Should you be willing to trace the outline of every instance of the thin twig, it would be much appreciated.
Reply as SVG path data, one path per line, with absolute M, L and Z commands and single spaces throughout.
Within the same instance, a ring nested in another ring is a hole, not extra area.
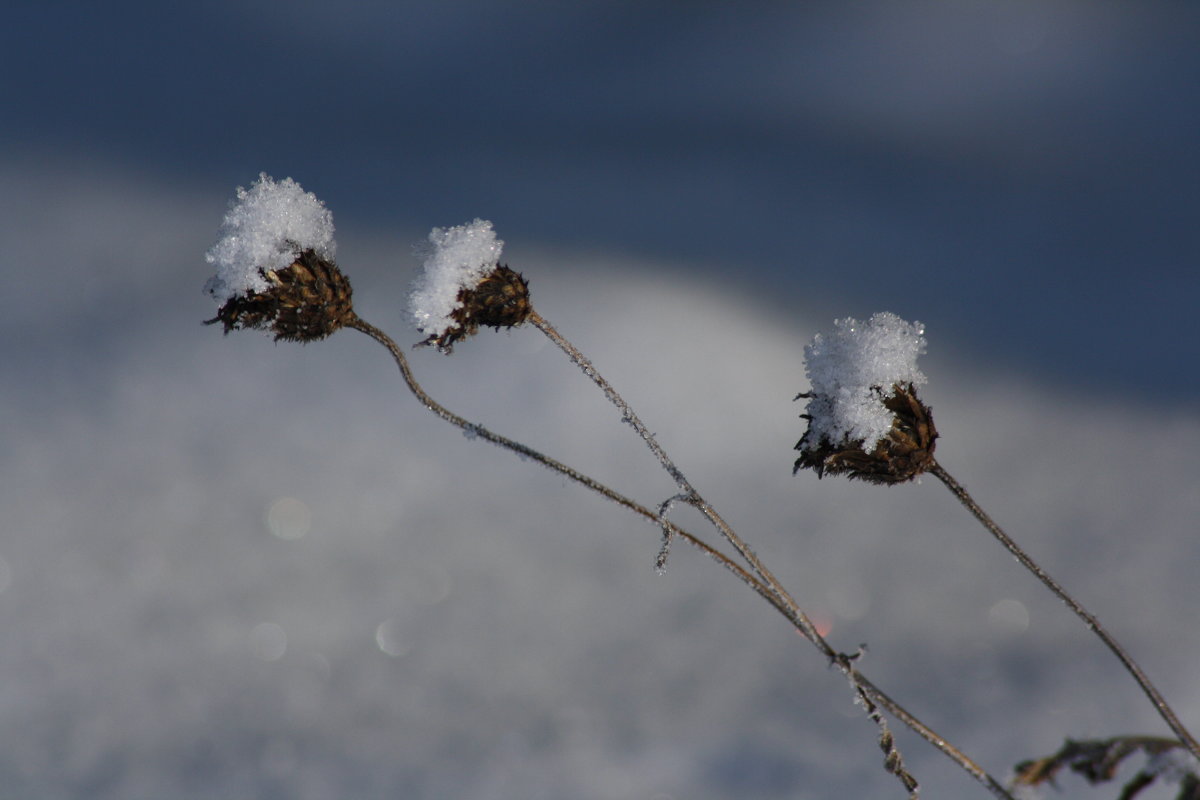
M 867 693 L 893 716 L 953 761 L 1000 800 L 1015 800 L 1009 791 L 992 776 L 972 760 L 880 690 L 864 675 L 855 669 L 856 685 Z
M 1170 706 L 1130 655 L 1102 625 L 1098 620 L 1077 601 L 1018 545 L 1011 539 L 989 515 L 985 513 L 963 486 L 956 481 L 936 460 L 929 471 L 942 481 L 956 497 L 989 532 L 1024 566 L 1031 572 L 1100 638 L 1137 682 L 1170 728 L 1193 755 L 1200 759 L 1200 744 L 1180 721 Z
M 748 545 L 699 493 L 658 443 L 655 437 L 628 404 L 596 368 L 593 363 L 551 324 L 535 310 L 531 309 L 528 321 L 539 329 L 575 363 L 603 392 L 622 414 L 622 419 L 631 425 L 675 482 L 688 502 L 699 510 L 737 551 L 766 584 L 790 605 L 796 606 L 782 586 Z M 812 624 L 805 620 L 805 635 L 814 642 L 820 638 Z
M 422 404 L 436 415 L 466 432 L 540 463 L 651 521 L 669 534 L 678 537 L 706 554 L 749 586 L 793 624 L 796 629 L 819 649 L 851 682 L 870 711 L 870 703 L 877 704 L 944 754 L 1001 800 L 1013 800 L 1012 795 L 985 770 L 923 723 L 870 681 L 854 666 L 855 657 L 837 651 L 823 638 L 809 618 L 799 609 L 793 598 L 771 577 L 769 582 L 762 580 L 720 551 L 657 513 L 582 473 L 525 445 L 497 434 L 450 411 L 428 395 L 415 378 L 402 350 L 387 334 L 356 316 L 346 325 L 369 336 L 389 351 L 409 389 Z M 884 747 L 889 770 L 894 772 L 912 793 L 915 782 L 903 768 L 891 740 L 887 739 Z M 885 737 L 881 732 L 881 746 L 885 744 Z M 881 725 L 881 731 L 886 733 L 886 725 Z M 872 718 L 879 724 L 881 719 Z

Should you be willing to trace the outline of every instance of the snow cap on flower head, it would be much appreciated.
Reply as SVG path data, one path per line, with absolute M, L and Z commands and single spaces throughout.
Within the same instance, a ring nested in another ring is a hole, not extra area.
M 328 336 L 354 318 L 350 283 L 333 261 L 336 248 L 331 214 L 312 193 L 307 193 L 291 178 L 277 182 L 263 172 L 249 190 L 239 187 L 222 223 L 219 239 L 206 254 L 206 261 L 217 268 L 204 289 L 221 306 L 216 317 L 205 324 L 221 322 L 226 333 L 242 327 L 273 331 L 276 340 L 313 341 Z
M 817 335 L 805 349 L 806 372 L 812 388 L 799 396 L 809 400 L 804 416 L 809 426 L 796 448 L 801 453 L 793 469 L 812 468 L 820 475 L 841 473 L 872 482 L 889 484 L 909 481 L 932 466 L 936 432 L 929 409 L 918 398 L 914 387 L 927 381 L 916 365 L 916 358 L 925 351 L 924 327 L 919 323 L 909 323 L 886 311 L 863 322 L 850 318 L 835 321 L 835 331 Z
M 527 281 L 521 275 L 498 263 L 504 242 L 497 239 L 491 222 L 476 218 L 474 222 L 450 228 L 434 228 L 429 235 L 423 274 L 419 277 L 409 297 L 410 312 L 417 328 L 428 336 L 421 344 L 433 345 L 443 352 L 450 353 L 455 343 L 477 332 L 480 327 L 512 327 L 524 322 L 531 311 Z

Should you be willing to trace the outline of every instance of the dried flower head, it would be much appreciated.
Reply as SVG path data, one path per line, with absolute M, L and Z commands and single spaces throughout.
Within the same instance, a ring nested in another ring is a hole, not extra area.
M 308 342 L 325 338 L 350 322 L 355 316 L 351 301 L 352 289 L 348 279 L 333 262 L 320 257 L 312 250 L 305 250 L 285 269 L 262 271 L 262 277 L 269 285 L 265 291 L 254 291 L 232 297 L 222 305 L 216 317 L 205 324 L 223 323 L 225 333 L 235 329 L 257 329 L 273 331 L 275 340 Z
M 222 322 L 226 333 L 237 328 L 251 328 L 274 331 L 276 340 L 311 341 L 324 338 L 353 319 L 350 283 L 333 262 L 334 248 L 332 215 L 314 195 L 306 192 L 291 178 L 276 182 L 264 173 L 249 190 L 240 187 L 223 221 L 220 237 L 205 257 L 218 270 L 204 288 L 220 306 L 217 316 L 205 324 Z
M 509 328 L 524 323 L 531 311 L 527 281 L 518 273 L 498 262 L 504 243 L 494 235 L 491 222 L 477 219 L 472 223 L 447 229 L 434 228 L 429 237 L 431 247 L 424 261 L 424 271 L 410 296 L 410 310 L 418 328 L 429 336 L 421 344 L 433 345 L 446 354 L 452 351 L 454 343 L 476 333 L 480 327 Z
M 440 333 L 430 335 L 420 344 L 433 345 L 446 354 L 452 352 L 453 344 L 474 334 L 482 327 L 491 327 L 498 330 L 502 327 L 511 328 L 524 322 L 530 313 L 528 282 L 518 273 L 503 265 L 499 265 L 474 287 L 460 289 L 457 297 L 458 303 L 449 315 L 455 323 Z
M 836 443 L 814 435 L 811 414 L 805 414 L 801 417 L 810 421 L 810 426 L 795 448 L 801 453 L 794 466 L 794 471 L 804 468 L 814 469 L 819 477 L 829 474 L 841 474 L 875 483 L 892 484 L 911 480 L 932 466 L 935 441 L 938 436 L 929 408 L 920 401 L 911 385 L 894 384 L 890 396 L 885 396 L 881 389 L 876 389 L 882 406 L 893 415 L 891 428 L 869 449 L 864 441 L 845 438 Z M 798 396 L 821 402 L 811 392 Z
M 798 396 L 809 400 L 804 418 L 809 427 L 795 448 L 801 452 L 794 469 L 811 468 L 821 477 L 828 472 L 885 484 L 908 481 L 931 467 L 937 433 L 928 407 L 919 400 L 914 386 L 926 380 L 916 366 L 916 357 L 925 350 L 922 325 L 907 322 L 887 312 L 877 314 L 865 323 L 852 319 L 837 320 L 835 332 L 817 335 L 805 349 L 806 371 L 813 389 Z

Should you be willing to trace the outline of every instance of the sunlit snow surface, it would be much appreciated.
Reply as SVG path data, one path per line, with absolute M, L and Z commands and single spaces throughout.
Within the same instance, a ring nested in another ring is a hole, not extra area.
M 385 351 L 352 330 L 304 347 L 203 327 L 212 305 L 195 291 L 225 198 L 112 175 L 85 178 L 0 164 L 2 191 L 19 199 L 0 220 L 3 277 L 23 298 L 1 318 L 0 555 L 0 784 L 8 797 L 108 800 L 207 798 L 784 798 L 903 797 L 844 681 L 756 595 L 705 557 L 676 544 L 665 576 L 655 575 L 659 530 L 546 471 L 443 424 L 408 395 Z M 885 488 L 791 473 L 803 405 L 793 402 L 805 342 L 849 308 L 771 308 L 772 286 L 705 284 L 686 266 L 522 246 L 538 309 L 596 361 L 699 489 L 745 536 L 841 649 L 870 645 L 860 664 L 869 677 L 992 771 L 1056 749 L 1064 738 L 1164 730 L 1143 697 L 1084 628 L 989 539 L 936 482 Z M 1053 394 L 1016 374 L 997 373 L 935 335 L 923 395 L 939 420 L 939 460 L 1130 647 L 1186 721 L 1200 718 L 1197 562 L 1199 416 L 1088 394 Z M 653 505 L 678 491 L 609 404 L 535 329 L 478 335 L 448 358 L 417 349 L 412 366 L 429 391 L 458 413 L 540 448 Z M 396 257 L 396 241 L 417 241 L 422 232 L 387 230 L 338 242 L 360 314 L 410 345 L 422 338 L 399 311 L 418 264 Z M 942 756 L 892 725 L 927 797 L 983 797 L 981 790 Z M 1098 797 L 1068 775 L 1059 798 Z M 704 526 L 683 507 L 674 518 L 698 533 Z

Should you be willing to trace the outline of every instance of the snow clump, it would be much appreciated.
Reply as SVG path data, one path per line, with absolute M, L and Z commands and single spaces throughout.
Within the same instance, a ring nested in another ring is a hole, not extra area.
M 264 172 L 248 190 L 240 186 L 222 222 L 219 239 L 207 252 L 205 261 L 216 267 L 216 273 L 206 284 L 205 289 L 220 305 L 237 296 L 265 292 L 271 287 L 264 273 L 285 269 L 304 251 L 311 250 L 327 261 L 333 261 L 336 248 L 332 215 L 315 195 L 305 191 L 291 178 L 276 182 Z
M 845 441 L 862 441 L 862 449 L 869 454 L 891 429 L 895 415 L 882 401 L 895 395 L 894 385 L 919 385 L 927 381 L 916 365 L 916 358 L 925 352 L 924 326 L 918 322 L 910 323 L 889 312 L 874 314 L 866 323 L 850 318 L 836 320 L 833 332 L 817 334 L 805 350 L 806 373 L 812 387 L 807 412 L 811 416 L 810 431 L 814 442 L 825 441 L 835 445 Z
M 437 336 L 443 334 L 458 324 L 450 315 L 459 305 L 460 290 L 473 288 L 497 268 L 504 242 L 496 238 L 492 222 L 480 219 L 471 223 L 449 228 L 434 228 L 429 235 L 423 274 L 417 279 L 409 299 L 410 312 L 416 326 L 422 332 Z

